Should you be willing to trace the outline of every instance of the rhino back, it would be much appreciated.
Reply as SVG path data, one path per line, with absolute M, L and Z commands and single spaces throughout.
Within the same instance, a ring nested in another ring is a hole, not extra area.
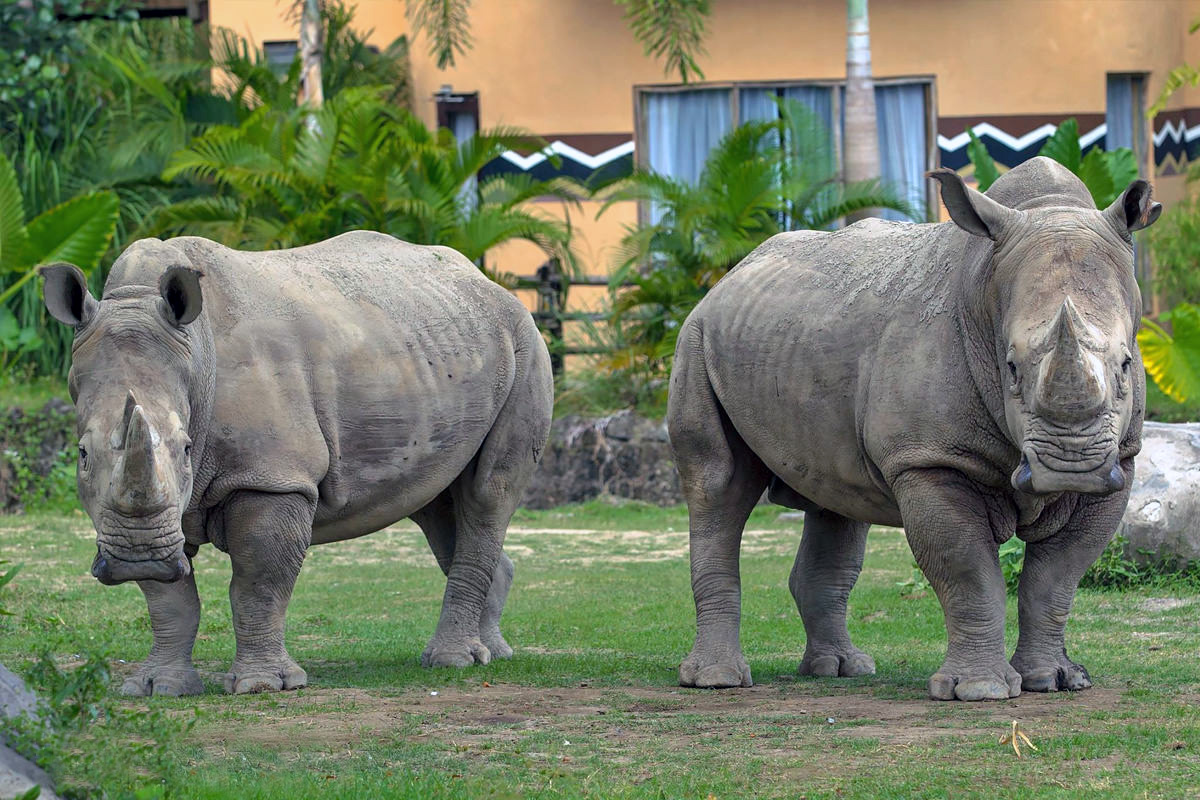
M 899 515 L 887 484 L 884 463 L 898 447 L 888 421 L 905 419 L 909 425 L 929 415 L 930 403 L 946 405 L 929 387 L 950 385 L 965 376 L 953 310 L 956 272 L 962 268 L 962 240 L 953 226 L 897 223 L 868 220 L 833 233 L 796 232 L 777 235 L 751 254 L 709 293 L 686 324 L 700 333 L 707 372 L 715 393 L 738 433 L 771 470 L 809 501 L 854 518 L 898 525 Z
M 211 506 L 239 487 L 318 494 L 314 541 L 328 541 L 373 531 L 422 507 L 461 473 L 480 446 L 506 398 L 513 381 L 516 348 L 527 345 L 536 330 L 526 309 L 509 293 L 491 282 L 461 255 L 449 249 L 411 245 L 382 234 L 356 231 L 306 248 L 260 253 L 237 252 L 203 239 L 174 240 L 204 272 L 205 307 L 213 329 L 217 359 L 217 395 L 214 406 L 215 475 L 204 501 Z

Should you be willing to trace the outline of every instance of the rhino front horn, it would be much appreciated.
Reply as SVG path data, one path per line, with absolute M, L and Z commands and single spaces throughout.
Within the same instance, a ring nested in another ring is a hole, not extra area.
M 129 412 L 125 433 L 122 462 L 119 469 L 114 496 L 122 510 L 141 514 L 161 507 L 166 501 L 166 490 L 158 474 L 155 453 L 155 441 L 157 437 L 141 406 L 135 404 Z
M 1103 378 L 1088 364 L 1088 356 L 1080 340 L 1080 332 L 1086 326 L 1069 296 L 1059 309 L 1052 327 L 1051 336 L 1054 343 L 1052 351 L 1046 356 L 1036 399 L 1039 413 L 1048 417 L 1069 421 L 1077 421 L 1091 417 L 1104 401 Z

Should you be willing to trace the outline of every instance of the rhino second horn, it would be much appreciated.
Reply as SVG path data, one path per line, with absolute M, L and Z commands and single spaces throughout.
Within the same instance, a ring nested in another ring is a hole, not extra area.
M 167 493 L 158 473 L 154 448 L 155 434 L 140 405 L 135 405 L 130 413 L 125 435 L 123 460 L 115 493 L 121 508 L 133 512 L 143 512 L 156 509 L 165 503 Z
M 1054 418 L 1076 421 L 1092 417 L 1104 401 L 1104 388 L 1101 378 L 1090 368 L 1085 350 L 1079 341 L 1079 331 L 1085 325 L 1069 296 L 1057 312 L 1051 335 L 1056 343 L 1046 360 L 1037 394 L 1038 413 Z

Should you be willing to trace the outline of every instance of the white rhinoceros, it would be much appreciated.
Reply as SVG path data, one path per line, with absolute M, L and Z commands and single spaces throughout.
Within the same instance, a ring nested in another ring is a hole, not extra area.
M 1114 533 L 1126 503 L 1144 412 L 1144 379 L 1135 336 L 1141 312 L 1130 233 L 1153 222 L 1161 211 L 1145 181 L 1135 180 L 1107 210 L 1098 211 L 1083 183 L 1057 163 L 1038 157 L 1008 172 L 983 196 L 947 169 L 934 172 L 953 222 L 935 225 L 866 221 L 838 231 L 777 234 L 745 258 L 699 304 L 679 331 L 667 420 L 690 513 L 692 579 L 698 627 L 694 649 L 680 667 L 681 684 L 714 687 L 750 685 L 752 676 L 740 648 L 739 542 L 746 518 L 768 485 L 773 500 L 806 510 L 804 533 L 789 582 L 808 635 L 801 673 L 847 677 L 875 672 L 872 658 L 851 644 L 846 625 L 847 597 L 861 570 L 868 524 L 903 525 L 915 556 L 942 603 L 948 634 L 948 656 L 928 684 L 933 698 L 975 700 L 1090 686 L 1088 672 L 1065 655 L 1064 629 L 1078 581 Z M 996 548 L 1015 533 L 1028 543 L 1019 592 L 1020 637 L 1011 662 L 1005 654 L 1005 589 Z
M 284 647 L 285 612 L 308 546 L 366 535 L 408 516 L 419 524 L 448 580 L 441 615 L 422 664 L 464 666 L 512 655 L 498 625 L 512 577 L 512 564 L 501 549 L 507 525 L 547 439 L 554 392 L 547 349 L 530 315 L 517 300 L 454 250 L 409 244 L 379 233 L 353 232 L 310 246 L 271 252 L 239 252 L 199 237 L 136 241 L 119 257 L 97 302 L 78 269 L 67 264 L 44 268 L 46 305 L 52 316 L 76 329 L 69 386 L 78 411 L 80 497 L 97 530 L 98 551 L 91 572 L 105 584 L 136 580 L 147 598 L 154 638 L 149 657 L 122 688 L 130 694 L 187 694 L 204 689 L 191 661 L 200 607 L 190 562 L 200 544 L 211 543 L 230 554 L 234 574 L 229 590 L 238 649 L 225 689 L 238 693 L 302 687 L 307 677 Z

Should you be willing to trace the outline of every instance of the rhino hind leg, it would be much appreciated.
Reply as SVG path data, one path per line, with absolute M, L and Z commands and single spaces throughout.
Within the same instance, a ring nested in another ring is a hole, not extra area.
M 287 653 L 284 640 L 286 610 L 310 541 L 314 509 L 314 502 L 299 494 L 244 491 L 236 493 L 227 501 L 224 512 L 226 543 L 233 567 L 230 595 L 236 641 L 236 655 L 230 671 L 225 678 L 225 691 L 237 694 L 295 689 L 307 685 L 307 674 Z
M 486 664 L 494 657 L 508 657 L 512 651 L 499 632 L 499 620 L 512 578 L 512 563 L 501 550 L 508 524 L 534 471 L 549 434 L 553 400 L 553 380 L 548 353 L 537 329 L 530 325 L 517 334 L 525 339 L 516 343 L 513 387 L 474 459 L 448 488 L 453 510 L 453 547 L 446 570 L 447 584 L 437 628 L 421 657 L 423 667 L 466 667 L 475 663 Z M 449 531 L 448 523 L 437 526 L 443 542 Z
M 697 616 L 697 631 L 694 646 L 679 668 L 679 685 L 703 688 L 750 687 L 754 682 L 740 645 L 740 544 L 745 522 L 768 484 L 770 472 L 739 435 L 720 406 L 708 380 L 696 326 L 684 326 L 673 370 L 668 419 L 671 440 L 689 513 L 691 580 Z
M 137 582 L 145 596 L 151 620 L 153 643 L 149 656 L 122 684 L 121 691 L 125 695 L 140 696 L 161 695 L 174 696 L 200 694 L 204 692 L 204 684 L 192 663 L 192 652 L 198 629 L 200 614 L 200 603 L 197 592 L 194 570 L 175 582 L 141 581 Z
M 851 677 L 875 674 L 875 664 L 870 655 L 852 645 L 847 627 L 848 597 L 862 569 L 869 524 L 855 521 L 823 509 L 806 511 L 802 539 L 789 580 L 789 586 L 804 623 L 807 641 L 805 654 L 799 666 L 800 674 L 833 677 Z
M 514 574 L 514 567 L 508 556 L 502 551 L 496 567 L 479 622 L 480 638 L 489 651 L 492 658 L 510 659 L 514 651 L 500 632 L 500 621 Z M 455 515 L 452 495 L 449 489 L 423 509 L 413 514 L 412 518 L 423 531 L 440 568 L 448 575 L 454 554 L 456 531 Z

